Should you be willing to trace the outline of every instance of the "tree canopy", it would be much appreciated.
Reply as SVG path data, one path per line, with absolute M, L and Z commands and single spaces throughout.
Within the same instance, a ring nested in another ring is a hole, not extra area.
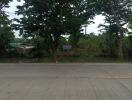
M 106 28 L 108 32 L 112 34 L 115 33 L 116 35 L 116 37 L 118 41 L 117 40 L 118 44 L 118 54 L 119 58 L 121 58 L 122 60 L 123 56 L 123 39 L 125 34 L 127 30 L 128 29 L 124 28 L 124 25 L 128 24 L 130 18 L 132 14 L 132 1 L 130 0 L 101 0 L 99 1 L 102 6 L 101 7 L 101 13 L 106 17 L 105 19 L 105 23 L 109 24 L 107 25 L 102 25 L 105 26 L 105 30 Z
M 2 9 L 9 6 L 8 5 L 9 1 L 12 1 L 10 0 L 1 0 L 0 3 L 0 53 L 1 53 L 5 54 L 7 51 L 7 49 L 9 46 L 10 41 L 13 39 L 14 35 L 11 29 L 11 22 L 8 18 L 8 16 L 4 10 Z
M 16 24 L 10 25 L 13 23 L 8 18 L 8 16 L 4 9 L 10 6 L 7 4 L 13 0 L 1 0 L 0 3 L 0 45 L 2 52 L 8 51 L 7 50 L 8 45 L 13 38 L 13 34 L 12 29 L 20 30 L 20 34 L 27 44 L 33 44 L 35 48 L 34 50 L 34 54 L 39 56 L 43 56 L 43 53 L 47 53 L 47 55 L 52 55 L 55 61 L 57 61 L 57 56 L 60 52 L 63 45 L 67 45 L 73 48 L 74 53 L 83 46 L 84 49 L 87 46 L 86 50 L 92 53 L 91 51 L 98 52 L 98 55 L 106 55 L 114 57 L 117 56 L 122 59 L 126 54 L 128 55 L 132 51 L 131 46 L 131 40 L 132 32 L 129 30 L 132 29 L 132 0 L 23 0 L 24 2 L 22 6 L 17 6 L 18 10 L 16 12 L 17 15 L 21 15 L 21 18 L 17 18 L 13 20 Z M 88 35 L 86 29 L 90 23 L 92 23 L 91 19 L 94 19 L 95 16 L 100 14 L 104 15 L 105 17 L 104 23 L 98 27 L 102 27 L 101 34 L 97 35 L 92 34 Z M 81 28 L 85 26 L 85 34 L 83 34 L 83 28 Z M 130 34 L 127 37 L 126 34 Z M 129 52 L 128 54 L 125 52 Z M 20 1 L 22 0 L 17 0 Z
M 54 0 L 25 0 L 25 2 L 23 6 L 18 6 L 19 11 L 18 9 L 17 14 L 19 15 L 23 15 L 23 19 L 22 17 L 20 21 L 19 19 L 20 27 L 22 30 L 23 28 L 23 35 L 27 37 L 33 37 L 33 38 L 39 35 L 40 36 L 44 38 L 45 38 L 45 43 L 47 43 L 50 45 L 50 49 L 54 56 L 55 58 L 57 50 L 57 49 L 59 45 L 59 40 L 61 35 L 69 35 L 77 33 L 80 33 L 81 29 L 81 26 L 87 21 L 92 18 L 95 14 L 95 8 L 94 8 L 96 3 L 95 0 Z

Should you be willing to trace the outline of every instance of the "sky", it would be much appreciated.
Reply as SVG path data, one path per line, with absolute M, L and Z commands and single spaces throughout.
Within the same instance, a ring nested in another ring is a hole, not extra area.
M 93 33 L 97 34 L 99 33 L 99 31 L 98 25 L 100 24 L 103 24 L 104 22 L 104 16 L 100 15 L 99 15 L 95 17 L 93 21 L 96 23 L 89 25 L 88 24 L 87 30 L 87 34 L 95 32 Z M 22 5 L 24 2 L 23 1 L 19 2 L 16 1 L 18 0 L 12 0 L 14 1 L 9 4 L 10 8 L 6 9 L 6 10 L 10 17 L 8 18 L 12 19 L 15 18 L 19 18 L 20 16 L 15 15 L 15 11 L 17 10 L 16 6 L 18 5 Z M 20 33 L 16 32 L 15 33 L 16 37 L 20 37 L 19 36 L 18 34 Z

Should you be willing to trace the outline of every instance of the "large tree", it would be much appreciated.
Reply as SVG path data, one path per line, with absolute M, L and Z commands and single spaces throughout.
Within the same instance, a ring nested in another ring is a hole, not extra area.
M 20 29 L 23 29 L 22 34 L 25 36 L 34 38 L 38 36 L 45 38 L 45 45 L 49 45 L 53 56 L 54 56 L 55 60 L 57 56 L 57 50 L 60 43 L 59 42 L 61 35 L 69 35 L 79 33 L 82 25 L 83 24 L 91 18 L 92 18 L 95 13 L 95 9 L 94 8 L 96 3 L 95 1 L 97 0 L 24 0 L 25 2 L 23 6 L 19 6 L 18 9 L 19 9 L 17 12 L 18 15 L 23 15 L 23 19 L 22 17 L 21 20 L 17 21 L 20 23 L 19 26 Z
M 10 26 L 11 26 L 11 22 L 8 18 L 8 16 L 4 10 L 4 8 L 8 7 L 8 3 L 12 0 L 1 0 L 0 3 L 0 54 L 1 52 L 0 56 L 2 53 L 2 55 L 6 53 L 8 47 L 10 42 L 13 38 L 13 36 L 14 36 Z
M 101 6 L 100 8 L 102 9 L 102 14 L 106 17 L 105 21 L 107 22 L 105 23 L 109 23 L 109 29 L 112 28 L 111 32 L 113 31 L 114 34 L 115 32 L 118 39 L 118 54 L 119 58 L 123 59 L 123 40 L 125 32 L 124 28 L 124 24 L 125 25 L 127 24 L 132 13 L 132 0 L 100 0 L 99 2 Z

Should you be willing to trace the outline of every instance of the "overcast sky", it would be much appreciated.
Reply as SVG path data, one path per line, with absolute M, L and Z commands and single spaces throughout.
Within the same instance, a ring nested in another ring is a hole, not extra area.
M 88 26 L 87 29 L 87 34 L 88 34 L 92 32 L 93 32 L 97 34 L 99 33 L 98 29 L 99 31 L 98 26 L 98 25 L 104 22 L 103 19 L 104 21 L 104 17 L 100 15 L 99 15 L 95 17 L 94 21 L 95 23 Z M 20 16 L 15 15 L 15 11 L 17 10 L 16 6 L 18 5 L 22 5 L 23 4 L 23 0 L 22 2 L 17 2 L 17 0 L 12 0 L 14 1 L 9 4 L 10 6 L 10 8 L 6 9 L 6 10 L 10 16 L 10 19 L 14 18 L 18 18 Z M 16 36 L 18 37 L 18 32 L 16 32 Z

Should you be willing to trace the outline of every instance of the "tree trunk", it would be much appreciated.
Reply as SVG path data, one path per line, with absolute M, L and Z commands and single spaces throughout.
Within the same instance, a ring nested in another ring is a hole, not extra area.
M 123 48 L 123 35 L 120 31 L 119 41 L 118 48 L 118 56 L 120 60 L 123 60 L 124 59 Z
M 52 53 L 53 57 L 53 61 L 57 63 L 58 61 L 57 52 L 57 48 L 53 48 L 53 53 L 52 51 L 53 55 Z
M 52 43 L 52 51 L 53 61 L 57 63 L 58 61 L 57 53 L 58 49 L 59 41 L 59 36 L 55 36 L 57 37 L 54 37 L 54 39 Z
M 118 28 L 119 29 L 117 34 L 119 38 L 118 41 L 118 51 L 117 49 L 118 53 L 118 58 L 121 60 L 123 60 L 124 57 L 123 52 L 123 38 L 124 36 L 123 35 L 122 26 L 120 22 L 119 9 L 118 11 L 113 8 L 113 7 L 117 5 L 117 3 L 116 5 L 114 1 L 111 1 L 113 5 L 112 7 L 112 11 L 114 15 L 116 24 L 117 24 Z
M 119 30 L 118 31 L 118 56 L 119 60 L 123 60 L 124 59 L 123 48 L 123 40 L 124 34 L 123 36 L 122 25 L 121 27 L 120 22 L 116 17 L 116 22 Z

